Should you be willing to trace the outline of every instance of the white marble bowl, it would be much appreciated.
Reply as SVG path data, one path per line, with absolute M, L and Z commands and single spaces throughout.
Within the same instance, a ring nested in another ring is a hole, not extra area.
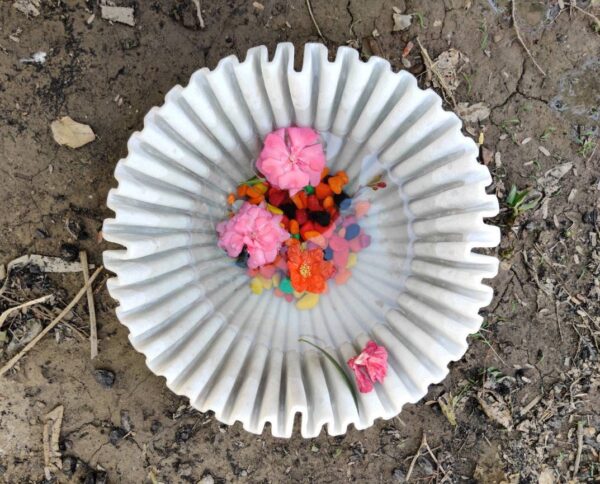
M 144 354 L 150 370 L 166 378 L 169 389 L 190 399 L 192 405 L 202 411 L 213 410 L 217 418 L 228 425 L 240 420 L 246 430 L 260 434 L 268 421 L 275 437 L 291 437 L 296 414 L 301 414 L 301 435 L 314 438 L 325 424 L 330 435 L 344 434 L 349 424 L 364 430 L 378 418 L 394 418 L 405 403 L 418 401 L 426 394 L 428 385 L 441 381 L 448 372 L 447 364 L 462 357 L 467 348 L 467 336 L 477 331 L 482 320 L 477 311 L 492 300 L 492 290 L 481 282 L 497 274 L 498 260 L 472 251 L 477 247 L 493 247 L 499 243 L 499 230 L 483 222 L 498 212 L 497 199 L 484 191 L 491 180 L 488 170 L 477 162 L 477 145 L 461 133 L 461 120 L 442 109 L 441 99 L 431 90 L 420 90 L 414 77 L 405 72 L 393 73 L 388 62 L 375 56 L 363 63 L 355 50 L 341 46 L 331 63 L 324 45 L 306 44 L 301 70 L 294 70 L 294 46 L 280 43 L 270 61 L 265 46 L 250 49 L 243 63 L 233 56 L 223 59 L 213 71 L 203 68 L 194 73 L 187 87 L 176 86 L 168 93 L 164 104 L 146 114 L 143 131 L 132 134 L 128 144 L 129 154 L 117 164 L 115 175 L 119 183 L 109 194 L 107 203 L 116 216 L 104 222 L 103 237 L 127 248 L 104 252 L 104 264 L 118 276 L 108 281 L 109 292 L 120 304 L 116 316 L 129 329 L 132 346 Z M 256 296 L 250 292 L 247 276 L 216 245 L 215 224 L 226 216 L 225 196 L 252 174 L 252 164 L 268 131 L 289 125 L 312 126 L 325 134 L 328 162 L 335 169 L 346 169 L 355 187 L 380 172 L 388 182 L 386 190 L 364 191 L 374 204 L 363 224 L 374 240 L 360 258 L 347 285 L 333 286 L 314 309 L 303 312 L 269 292 Z M 387 347 L 390 356 L 388 377 L 369 394 L 359 394 L 359 409 L 339 372 L 317 351 L 297 339 L 307 337 L 333 354 L 343 366 L 370 338 Z

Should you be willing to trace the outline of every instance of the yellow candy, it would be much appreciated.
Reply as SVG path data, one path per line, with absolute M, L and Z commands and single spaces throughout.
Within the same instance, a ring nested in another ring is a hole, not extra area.
M 299 292 L 295 290 L 294 289 L 293 294 L 296 299 L 300 299 L 305 293 L 306 292 Z
M 268 278 L 268 279 L 260 275 L 258 275 L 257 278 L 259 278 L 263 288 L 268 290 L 272 288 L 273 284 L 271 278 Z
M 250 287 L 253 293 L 259 295 L 263 292 L 263 287 L 262 283 L 258 277 L 255 277 L 251 279 L 250 283 Z
M 355 253 L 350 253 L 348 259 L 346 266 L 346 268 L 350 268 L 354 267 L 357 263 L 357 254 Z
M 276 272 L 272 277 L 272 283 L 274 287 L 278 287 L 280 283 L 281 279 L 281 277 L 280 273 Z
M 272 213 L 278 215 L 283 214 L 283 211 L 277 207 L 274 206 L 270 204 L 267 204 L 267 210 Z
M 313 308 L 319 301 L 319 294 L 311 293 L 306 293 L 303 297 L 296 302 L 296 307 L 301 310 L 305 310 Z

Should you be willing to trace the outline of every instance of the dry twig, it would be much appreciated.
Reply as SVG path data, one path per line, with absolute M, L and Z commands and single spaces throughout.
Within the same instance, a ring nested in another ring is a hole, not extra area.
M 192 0 L 196 8 L 197 13 L 197 17 L 199 21 L 200 26 L 201 30 L 205 28 L 205 23 L 201 13 L 201 9 L 200 0 Z
M 61 313 L 16 355 L 5 364 L 0 370 L 0 376 L 4 375 L 9 370 L 27 353 L 50 331 L 57 325 L 72 308 L 76 305 L 86 292 L 96 278 L 103 269 L 102 265 L 101 267 L 97 268 L 88 281 L 80 290 L 70 303 L 65 307 Z
M 600 19 L 593 14 L 589 12 L 588 12 L 575 4 L 568 3 L 564 4 L 567 5 L 571 8 L 573 8 L 579 11 L 594 20 L 596 27 L 600 29 Z
M 318 24 L 317 23 L 313 13 L 311 2 L 310 0 L 306 0 L 306 4 L 309 14 L 310 17 L 315 27 L 320 38 L 325 42 L 326 42 L 326 40 L 320 29 Z
M 581 457 L 583 445 L 583 420 L 579 420 L 577 428 L 577 433 L 578 445 L 573 471 L 573 477 L 572 475 L 573 480 L 576 480 L 576 477 L 579 471 L 579 468 Z
M 90 320 L 90 335 L 91 359 L 94 359 L 98 354 L 97 324 L 96 319 L 96 315 L 93 295 L 91 286 L 88 287 L 86 292 L 87 296 L 88 308 Z M 89 273 L 87 255 L 85 251 L 80 251 L 80 259 L 83 271 L 84 281 L 87 285 L 89 278 Z
M 408 483 L 412 474 L 415 465 L 421 453 L 421 450 L 427 445 L 426 436 L 425 432 L 423 432 L 422 439 L 419 447 L 410 464 L 409 469 L 406 476 L 406 482 Z
M 59 445 L 60 433 L 63 416 L 63 406 L 59 405 L 45 416 L 45 421 L 43 429 L 43 441 L 44 463 L 44 469 L 46 480 L 51 480 L 51 470 L 56 469 L 62 469 L 62 465 L 61 454 Z
M 11 313 L 18 310 L 37 304 L 45 302 L 54 295 L 46 295 L 36 299 L 26 302 L 14 307 L 9 308 L 0 315 L 0 329 L 3 324 Z
M 527 46 L 524 41 L 521 35 L 516 19 L 516 0 L 512 0 L 512 14 L 513 26 L 518 39 L 524 49 L 533 62 L 537 69 L 541 72 L 544 77 L 546 77 L 546 73 L 540 66 L 535 59 Z

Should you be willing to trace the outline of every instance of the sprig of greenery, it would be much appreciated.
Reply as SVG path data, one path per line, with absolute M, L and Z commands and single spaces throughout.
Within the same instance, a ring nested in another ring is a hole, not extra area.
M 333 364 L 336 369 L 344 379 L 346 383 L 352 394 L 357 410 L 357 412 L 359 408 L 358 401 L 358 396 L 354 385 L 344 370 L 333 356 L 328 352 L 319 346 L 309 341 L 304 338 L 299 338 L 298 342 L 303 342 L 308 344 L 312 346 L 318 350 Z
M 536 207 L 543 196 L 537 192 L 534 192 L 529 188 L 519 191 L 514 183 L 506 198 L 506 204 L 511 209 L 513 220 L 523 213 Z

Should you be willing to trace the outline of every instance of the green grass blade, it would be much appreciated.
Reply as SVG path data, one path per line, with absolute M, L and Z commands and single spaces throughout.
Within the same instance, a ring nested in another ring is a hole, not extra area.
M 344 379 L 352 394 L 358 412 L 359 409 L 358 400 L 358 396 L 356 392 L 354 385 L 348 376 L 340 365 L 333 356 L 332 356 L 326 351 L 317 345 L 303 338 L 299 338 L 298 341 L 306 343 L 312 346 L 318 350 L 325 355 L 325 356 L 334 366 Z

